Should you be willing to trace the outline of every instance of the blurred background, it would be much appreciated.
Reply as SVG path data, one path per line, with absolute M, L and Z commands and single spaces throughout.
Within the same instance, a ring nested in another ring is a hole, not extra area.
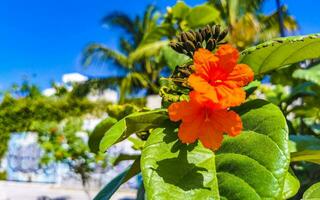
M 311 34 L 320 32 L 320 23 L 317 15 L 320 2 L 308 0 L 301 1 L 289 0 L 210 0 L 206 1 L 144 0 L 135 1 L 115 0 L 68 0 L 45 1 L 1 0 L 0 5 L 0 101 L 0 199 L 78 199 L 92 199 L 101 188 L 129 165 L 139 152 L 143 138 L 132 138 L 113 147 L 106 154 L 98 152 L 98 144 L 96 138 L 100 138 L 98 123 L 108 115 L 117 121 L 127 114 L 146 107 L 150 109 L 161 107 L 161 99 L 158 94 L 161 83 L 160 77 L 167 77 L 176 65 L 178 59 L 183 59 L 166 45 L 180 31 L 199 28 L 207 24 L 219 24 L 229 29 L 228 41 L 241 50 L 269 39 L 284 36 Z M 313 85 L 320 85 L 319 75 L 311 79 L 304 75 L 306 71 L 303 65 L 277 71 L 270 76 L 260 77 L 264 82 L 253 95 L 268 99 L 280 107 L 288 120 L 292 137 L 306 142 L 319 148 L 320 118 L 318 102 L 319 92 Z M 301 191 L 320 179 L 320 167 L 312 164 L 299 164 L 292 166 L 301 182 Z M 131 180 L 112 198 L 117 199 L 134 199 L 141 180 L 140 175 Z

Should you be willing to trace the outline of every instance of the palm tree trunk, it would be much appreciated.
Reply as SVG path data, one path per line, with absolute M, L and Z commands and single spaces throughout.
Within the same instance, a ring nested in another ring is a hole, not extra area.
M 281 5 L 280 0 L 276 0 L 276 2 L 278 13 L 278 19 L 280 31 L 281 37 L 285 37 L 284 25 L 283 21 L 283 17 Z

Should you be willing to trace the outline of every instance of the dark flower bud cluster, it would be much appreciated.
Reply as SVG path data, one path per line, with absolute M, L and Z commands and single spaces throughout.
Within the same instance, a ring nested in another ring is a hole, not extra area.
M 213 51 L 216 47 L 216 46 L 225 42 L 221 42 L 226 36 L 228 32 L 227 28 L 222 31 L 221 30 L 220 25 L 215 25 L 211 27 L 211 26 L 207 25 L 207 26 L 197 30 L 196 31 L 192 30 L 185 32 L 180 33 L 177 37 L 177 41 L 171 41 L 169 45 L 173 49 L 177 52 L 180 53 L 184 54 L 192 58 L 195 51 L 199 48 L 205 48 L 209 50 L 209 51 Z

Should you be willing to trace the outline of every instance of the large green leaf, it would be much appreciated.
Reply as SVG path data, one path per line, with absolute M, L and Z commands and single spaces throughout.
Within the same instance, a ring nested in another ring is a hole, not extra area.
M 220 14 L 218 10 L 211 6 L 207 5 L 200 5 L 191 9 L 188 14 L 185 18 L 189 27 L 192 28 L 198 28 L 218 21 Z
M 155 129 L 151 134 L 142 152 L 141 165 L 141 169 L 148 200 L 156 199 L 162 200 L 173 199 L 177 200 L 182 199 L 219 199 L 217 184 L 215 165 L 215 157 L 213 152 L 204 148 L 200 145 L 187 145 L 180 143 L 177 139 L 176 133 L 173 127 Z
M 180 66 L 184 64 L 188 61 L 190 61 L 190 58 L 187 56 L 183 54 L 180 54 L 175 51 L 170 47 L 168 46 L 166 46 L 162 48 L 161 51 L 168 67 L 173 71 L 176 67 L 176 66 Z
M 294 72 L 292 76 L 295 78 L 303 79 L 304 80 L 313 82 L 319 85 L 320 85 L 320 64 L 317 65 L 312 67 L 313 68 L 307 69 L 299 69 Z
M 292 170 L 293 169 L 289 169 L 289 170 L 286 175 L 285 180 L 283 192 L 283 199 L 288 199 L 294 196 L 298 191 L 300 187 L 300 183 L 296 176 L 294 174 Z
M 313 185 L 305 192 L 303 196 L 303 200 L 319 200 L 320 198 L 320 182 L 317 183 Z
M 255 100 L 246 103 L 237 109 L 242 119 L 244 130 L 239 136 L 225 139 L 221 147 L 216 154 L 216 162 L 218 174 L 219 188 L 221 195 L 229 199 L 278 199 L 282 196 L 285 178 L 287 174 L 289 164 L 288 131 L 286 121 L 281 111 L 274 105 L 262 100 Z
M 284 187 L 289 165 L 288 133 L 286 121 L 281 112 L 275 105 L 262 100 L 254 100 L 243 105 L 236 110 L 241 114 L 244 127 L 243 133 L 234 138 L 226 137 L 220 149 L 215 154 L 211 151 L 205 148 L 199 143 L 189 145 L 181 144 L 177 139 L 177 135 L 175 127 L 170 127 L 157 129 L 152 132 L 142 152 L 141 163 L 141 168 L 148 199 L 230 199 L 234 200 L 277 199 L 281 199 L 284 194 Z
M 302 61 L 309 59 L 320 58 L 320 34 L 312 34 L 314 35 L 298 36 L 294 36 L 276 39 L 272 40 L 244 50 L 241 54 L 241 58 L 238 62 L 247 64 L 251 67 L 256 75 L 266 73 L 284 66 Z
M 151 111 L 144 112 L 140 112 L 134 113 L 125 117 L 112 126 L 104 135 L 100 143 L 100 151 L 105 151 L 111 146 L 114 144 L 119 142 L 129 137 L 131 134 L 149 130 L 149 129 L 161 126 L 161 124 L 167 120 L 168 119 L 166 110 L 164 109 L 160 109 Z
M 95 153 L 97 153 L 99 150 L 99 144 L 104 135 L 110 128 L 112 126 L 117 122 L 117 120 L 113 118 L 109 117 L 105 119 L 97 125 L 91 134 L 89 138 L 88 144 L 91 151 Z
M 112 196 L 122 184 L 126 182 L 131 178 L 136 175 L 140 172 L 140 158 L 137 158 L 131 166 L 117 176 L 112 180 L 95 196 L 94 200 L 109 200 Z

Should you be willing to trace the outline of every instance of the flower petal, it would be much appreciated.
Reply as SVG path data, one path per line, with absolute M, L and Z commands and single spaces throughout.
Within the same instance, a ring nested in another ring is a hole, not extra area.
M 237 49 L 233 47 L 229 44 L 224 44 L 219 47 L 215 55 L 219 58 L 219 63 L 220 67 L 222 67 L 226 70 L 230 72 L 232 71 L 236 64 L 239 57 L 239 53 Z
M 217 65 L 216 62 L 217 64 L 218 59 L 213 53 L 206 49 L 200 48 L 195 52 L 193 57 L 195 69 L 196 73 L 208 78 L 209 78 L 210 74 L 211 68 Z
M 168 108 L 168 112 L 170 120 L 176 122 L 180 120 L 191 121 L 198 116 L 199 108 L 197 105 L 190 106 L 190 102 L 184 101 L 180 102 L 172 103 Z
M 248 65 L 244 64 L 237 64 L 233 70 L 229 75 L 227 78 L 227 81 L 234 81 L 234 85 L 235 83 L 238 87 L 242 87 L 246 85 L 253 80 L 254 76 L 254 74 L 252 70 Z
M 240 105 L 241 103 L 245 101 L 246 94 L 242 88 L 233 88 L 223 84 L 217 86 L 215 86 L 216 92 L 218 96 L 219 102 L 222 106 L 226 108 Z
M 181 143 L 193 143 L 198 139 L 199 131 L 200 128 L 203 121 L 203 119 L 199 118 L 189 122 L 182 122 L 179 128 L 178 135 L 179 139 L 183 142 Z
M 217 150 L 221 145 L 223 138 L 223 132 L 222 132 L 215 128 L 213 123 L 210 121 L 208 121 L 203 124 L 200 130 L 201 130 L 200 134 L 199 135 L 199 139 L 205 147 L 213 150 Z
M 237 63 L 238 57 L 239 59 L 239 54 L 238 50 L 231 45 L 229 44 L 225 44 L 220 46 L 219 47 L 215 54 L 219 59 L 220 60 L 230 60 L 234 62 L 235 63 Z
M 208 81 L 199 76 L 195 74 L 191 74 L 188 79 L 188 82 L 191 87 L 196 91 L 200 93 L 204 93 L 206 97 L 207 97 L 214 102 L 218 102 L 218 98 L 215 90 L 213 86 L 208 83 Z
M 215 126 L 217 129 L 222 131 L 230 136 L 235 136 L 239 134 L 242 130 L 243 126 L 242 127 L 242 122 L 240 117 L 237 113 L 233 111 L 222 110 L 218 110 L 214 112 L 215 113 L 211 116 L 211 120 L 214 122 Z
M 186 107 L 188 103 L 185 101 L 183 101 L 181 102 L 172 103 L 168 108 L 168 112 L 170 120 L 176 122 L 182 119 L 182 117 L 181 113 L 185 113 L 183 112 L 185 107 Z

